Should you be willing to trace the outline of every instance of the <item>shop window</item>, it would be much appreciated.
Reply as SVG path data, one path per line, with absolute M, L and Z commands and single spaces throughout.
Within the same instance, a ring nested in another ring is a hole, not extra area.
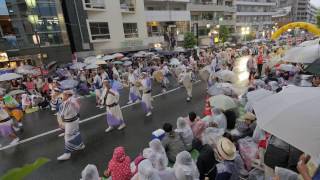
M 138 36 L 138 32 L 137 23 L 123 23 L 124 32 L 125 38 L 138 38 L 139 34 Z
M 89 22 L 90 36 L 92 41 L 106 40 L 110 39 L 110 34 L 108 24 L 107 22 Z

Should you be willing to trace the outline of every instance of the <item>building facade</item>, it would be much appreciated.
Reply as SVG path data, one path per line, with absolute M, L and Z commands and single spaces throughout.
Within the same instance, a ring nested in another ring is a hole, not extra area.
M 302 22 L 307 22 L 308 11 L 308 7 L 310 3 L 310 0 L 277 0 L 277 7 L 280 8 L 287 7 L 291 7 L 290 18 L 291 16 L 291 22 L 301 21 Z
M 144 0 L 146 25 L 147 29 L 149 46 L 150 45 L 152 48 L 152 44 L 156 44 L 160 43 L 168 47 L 173 47 L 177 45 L 183 41 L 184 37 L 184 33 L 190 31 L 190 12 L 187 7 L 189 0 L 173 0 L 169 1 L 165 0 Z
M 93 50 L 97 53 L 105 54 L 109 53 L 135 50 L 144 49 L 148 48 L 146 24 L 145 26 L 144 2 L 140 0 L 81 0 L 83 4 L 83 8 L 86 12 L 86 25 L 88 30 L 89 42 L 92 44 Z
M 68 36 L 62 11 L 60 1 L 56 0 L 24 0 L 26 1 L 18 0 L 6 0 L 4 5 L 6 6 L 7 14 L 2 17 L 0 24 L 1 33 L 0 50 L 6 54 L 9 58 L 4 62 L 2 62 L 1 67 L 6 67 L 10 66 L 13 67 L 18 65 L 22 62 L 27 62 L 36 65 L 48 64 L 51 61 L 65 61 L 71 59 L 71 54 Z
M 270 31 L 272 28 L 274 24 L 272 20 L 272 14 L 273 16 L 276 10 L 276 4 L 275 0 L 237 0 L 236 3 L 237 12 L 236 13 L 236 29 L 239 34 L 241 34 L 241 30 L 245 28 L 250 30 L 250 33 L 254 33 L 257 37 L 261 36 L 265 34 L 265 31 Z
M 235 16 L 236 10 L 234 0 L 192 0 L 188 5 L 188 9 L 191 14 L 191 21 L 192 27 L 197 27 L 200 44 L 205 45 L 214 45 L 214 37 L 218 36 L 219 28 L 221 26 L 226 26 L 231 34 L 235 32 L 235 23 L 236 25 Z M 196 28 L 192 28 L 193 32 Z
M 307 22 L 314 24 L 318 23 L 317 22 L 317 21 L 316 17 L 319 10 L 319 9 L 310 3 L 309 3 L 308 7 L 307 16 Z

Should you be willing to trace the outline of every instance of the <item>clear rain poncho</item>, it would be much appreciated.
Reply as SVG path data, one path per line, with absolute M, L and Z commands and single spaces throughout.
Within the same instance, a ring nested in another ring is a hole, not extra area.
M 166 166 L 168 165 L 168 160 L 164 147 L 162 145 L 160 140 L 158 139 L 153 139 L 153 140 L 149 142 L 149 146 L 151 150 L 151 151 L 150 155 L 148 159 L 152 162 L 153 167 L 159 171 L 161 166 L 160 163 Z M 161 161 L 163 162 L 160 162 Z
M 208 127 L 203 133 L 202 138 L 202 143 L 203 145 L 207 144 L 211 146 L 211 147 L 215 147 L 218 140 L 223 136 L 224 132 L 224 130 L 222 129 L 212 127 Z
M 138 166 L 138 174 L 139 180 L 161 180 L 156 170 L 157 169 L 154 169 L 150 160 L 146 159 L 141 162 L 140 163 Z
M 193 138 L 193 133 L 191 127 L 187 124 L 186 120 L 182 117 L 179 117 L 177 120 L 177 129 L 175 131 L 180 134 L 182 138 L 184 143 L 185 143 L 187 150 L 192 150 L 192 143 L 194 136 Z
M 88 164 L 82 172 L 81 175 L 81 177 L 82 175 L 81 180 L 100 180 L 100 178 L 98 172 L 98 171 L 95 165 L 89 164 Z
M 176 158 L 176 161 L 173 168 L 176 176 L 178 180 L 198 180 L 200 175 L 196 165 L 193 160 L 189 152 L 185 151 L 183 151 L 179 153 Z

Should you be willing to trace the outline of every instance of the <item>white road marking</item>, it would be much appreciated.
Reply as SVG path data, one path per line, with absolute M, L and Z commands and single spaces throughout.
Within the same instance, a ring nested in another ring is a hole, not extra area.
M 16 144 L 10 145 L 5 146 L 0 148 L 0 152 L 2 150 L 8 149 L 12 147 L 14 147 L 20 144 L 26 143 L 39 138 L 45 136 L 58 132 L 62 129 L 58 128 L 44 133 L 42 133 L 41 134 L 25 139 L 24 139 L 20 141 Z M 104 112 L 88 118 L 84 119 L 79 122 L 80 124 L 100 117 L 106 115 L 106 112 Z M 170 90 L 169 90 L 163 93 L 159 93 L 159 94 L 153 96 L 153 98 L 156 98 L 166 94 L 168 94 L 177 90 L 183 87 L 181 86 L 178 87 Z M 139 104 L 139 102 L 135 102 L 137 103 L 128 104 L 121 107 L 121 109 L 124 109 L 134 105 Z M 201 81 L 199 80 L 194 83 L 195 84 L 197 84 Z

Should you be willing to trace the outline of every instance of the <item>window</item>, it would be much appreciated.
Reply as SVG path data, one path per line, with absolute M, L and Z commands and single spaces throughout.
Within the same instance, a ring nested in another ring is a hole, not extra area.
M 90 30 L 91 38 L 93 41 L 98 40 L 103 40 L 110 39 L 110 35 L 109 31 L 108 24 L 107 22 L 89 22 L 89 26 Z
M 103 0 L 83 0 L 84 5 L 85 9 L 95 9 L 99 10 L 103 9 L 101 10 L 105 9 L 105 5 Z
M 125 38 L 138 38 L 139 34 L 138 36 L 138 32 L 137 23 L 123 23 L 124 32 Z

